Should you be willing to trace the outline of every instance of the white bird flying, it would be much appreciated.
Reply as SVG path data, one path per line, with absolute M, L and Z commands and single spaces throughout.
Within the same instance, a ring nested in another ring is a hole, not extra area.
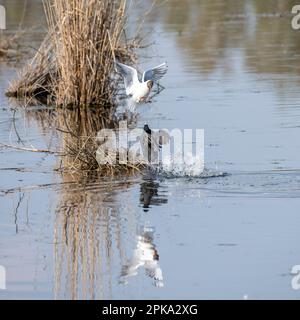
M 155 82 L 157 82 L 167 73 L 168 67 L 166 62 L 152 69 L 147 70 L 143 74 L 142 81 L 139 80 L 137 71 L 135 68 L 116 62 L 117 71 L 123 76 L 124 80 L 125 87 L 126 93 L 129 97 L 131 97 L 134 103 L 141 103 L 146 102 L 147 98 L 148 98 L 153 87 Z

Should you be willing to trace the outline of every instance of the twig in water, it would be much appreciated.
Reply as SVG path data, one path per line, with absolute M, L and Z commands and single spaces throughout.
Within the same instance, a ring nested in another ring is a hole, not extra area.
M 21 196 L 21 193 L 19 196 L 19 200 L 17 206 L 14 211 L 14 221 L 16 229 L 16 233 L 17 235 L 19 230 L 18 223 L 18 210 L 24 198 L 25 194 L 24 192 Z
M 56 154 L 61 155 L 64 153 L 60 152 L 54 151 L 42 149 L 31 148 L 23 147 L 16 146 L 2 143 L 0 143 L 0 146 L 7 148 L 9 148 L 19 150 L 31 152 L 41 153 Z
M 14 109 L 13 110 L 13 117 L 12 119 L 13 127 L 18 139 L 18 143 L 22 143 L 24 146 L 24 143 L 19 134 L 16 127 L 16 117 L 15 119 L 16 111 L 18 110 Z

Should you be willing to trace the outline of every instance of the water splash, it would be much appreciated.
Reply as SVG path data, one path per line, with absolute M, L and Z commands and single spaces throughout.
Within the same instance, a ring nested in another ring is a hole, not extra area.
M 221 172 L 212 170 L 204 168 L 204 161 L 202 156 L 196 156 L 190 153 L 184 156 L 180 153 L 165 157 L 161 162 L 158 171 L 159 174 L 167 178 L 193 177 L 196 178 L 205 178 L 222 177 L 228 174 Z
M 186 156 L 181 153 L 177 153 L 174 155 L 168 155 L 162 159 L 161 163 L 160 168 L 161 173 L 175 177 L 195 177 L 199 176 L 203 173 L 204 169 L 204 164 L 203 157 L 195 156 L 189 152 Z

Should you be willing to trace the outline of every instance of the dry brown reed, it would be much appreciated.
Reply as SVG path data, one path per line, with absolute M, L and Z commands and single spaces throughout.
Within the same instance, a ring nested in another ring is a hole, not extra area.
M 91 108 L 78 108 L 75 110 L 65 110 L 63 108 L 56 110 L 58 122 L 57 123 L 58 131 L 62 133 L 63 145 L 62 149 L 66 151 L 66 156 L 62 158 L 60 170 L 63 172 L 74 171 L 78 171 L 82 174 L 88 175 L 96 172 L 101 175 L 112 176 L 137 173 L 137 172 L 145 167 L 142 163 L 134 166 L 129 163 L 127 164 L 103 164 L 99 165 L 97 161 L 96 154 L 98 148 L 101 148 L 101 144 L 97 139 L 97 135 L 100 130 L 104 128 L 115 129 L 119 122 L 115 115 L 108 109 Z
M 12 81 L 6 93 L 7 96 L 23 99 L 26 104 L 38 103 L 49 104 L 53 103 L 54 98 L 53 97 L 52 80 L 57 77 L 57 72 L 56 63 L 53 55 L 51 42 L 50 44 L 49 34 L 43 42 L 33 58 L 19 73 L 18 78 Z
M 128 41 L 125 35 L 127 0 L 76 0 L 70 1 L 48 0 L 44 3 L 49 29 L 48 35 L 34 58 L 24 69 L 17 80 L 12 83 L 7 92 L 8 95 L 20 97 L 28 96 L 38 98 L 43 103 L 53 104 L 54 101 L 57 105 L 74 107 L 81 106 L 98 106 L 110 108 L 115 105 L 115 99 L 118 88 L 114 74 L 115 59 L 122 61 L 134 61 L 136 57 L 133 50 L 139 46 L 138 38 Z

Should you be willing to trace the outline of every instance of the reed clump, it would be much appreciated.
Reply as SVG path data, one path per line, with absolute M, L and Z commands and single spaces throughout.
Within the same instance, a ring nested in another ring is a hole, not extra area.
M 68 110 L 61 108 L 57 108 L 55 112 L 57 121 L 56 125 L 62 137 L 62 149 L 66 151 L 66 155 L 63 157 L 58 170 L 64 173 L 73 172 L 80 172 L 82 176 L 96 173 L 101 176 L 131 175 L 140 171 L 146 167 L 143 162 L 133 165 L 129 162 L 126 164 L 121 164 L 117 161 L 114 163 L 100 164 L 97 160 L 97 151 L 103 147 L 105 141 L 99 141 L 98 134 L 102 128 L 117 130 L 119 123 L 119 118 L 108 109 L 102 109 L 90 107 L 88 108 L 78 108 L 74 110 Z
M 12 81 L 6 93 L 7 96 L 17 98 L 23 100 L 27 104 L 45 104 L 52 105 L 54 102 L 53 82 L 57 76 L 57 68 L 55 58 L 53 54 L 52 46 L 49 35 L 48 35 L 42 43 L 39 49 L 31 60 L 19 73 L 18 78 Z
M 125 62 L 132 62 L 136 60 L 135 50 L 140 43 L 137 37 L 131 40 L 127 40 L 125 31 L 126 23 L 126 15 L 127 0 L 74 0 L 70 1 L 52 0 L 46 0 L 44 4 L 48 25 L 48 34 L 34 58 L 21 72 L 17 80 L 11 83 L 6 95 L 18 97 L 35 97 L 43 103 L 54 105 L 53 103 L 63 107 L 96 106 L 111 108 L 115 106 L 115 98 L 118 91 L 117 79 L 114 71 L 115 59 Z
M 76 176 L 79 180 L 96 176 L 106 176 L 129 175 L 136 174 L 146 168 L 144 162 L 132 164 L 128 160 L 128 164 L 121 164 L 117 162 L 104 164 L 97 161 L 97 152 L 105 147 L 105 140 L 99 139 L 99 133 L 103 128 L 108 129 L 113 129 L 116 133 L 120 120 L 127 121 L 130 127 L 135 127 L 137 119 L 134 117 L 127 117 L 123 114 L 121 119 L 109 109 L 103 109 L 95 107 L 77 108 L 74 109 L 54 107 L 56 108 L 41 108 L 37 109 L 28 107 L 26 113 L 27 119 L 37 121 L 39 127 L 43 136 L 50 136 L 58 138 L 61 143 L 58 151 L 60 156 L 55 170 L 60 172 L 64 175 L 72 174 Z M 57 143 L 53 140 L 50 144 Z M 55 148 L 51 148 L 53 152 Z
M 36 103 L 40 102 L 55 108 L 56 125 L 62 137 L 62 145 L 61 149 L 65 153 L 58 170 L 65 171 L 97 172 L 103 175 L 130 174 L 141 169 L 144 165 L 99 165 L 96 158 L 96 152 L 100 146 L 97 140 L 97 133 L 102 129 L 116 129 L 118 125 L 118 119 L 116 115 L 118 100 L 120 78 L 115 75 L 115 60 L 127 63 L 135 63 L 136 59 L 135 49 L 141 46 L 138 37 L 128 41 L 125 30 L 127 14 L 127 0 L 74 0 L 70 1 L 54 0 L 46 0 L 44 4 L 48 25 L 48 33 L 40 48 L 29 64 L 22 70 L 18 78 L 9 87 L 7 93 L 10 97 L 24 98 L 28 101 Z

